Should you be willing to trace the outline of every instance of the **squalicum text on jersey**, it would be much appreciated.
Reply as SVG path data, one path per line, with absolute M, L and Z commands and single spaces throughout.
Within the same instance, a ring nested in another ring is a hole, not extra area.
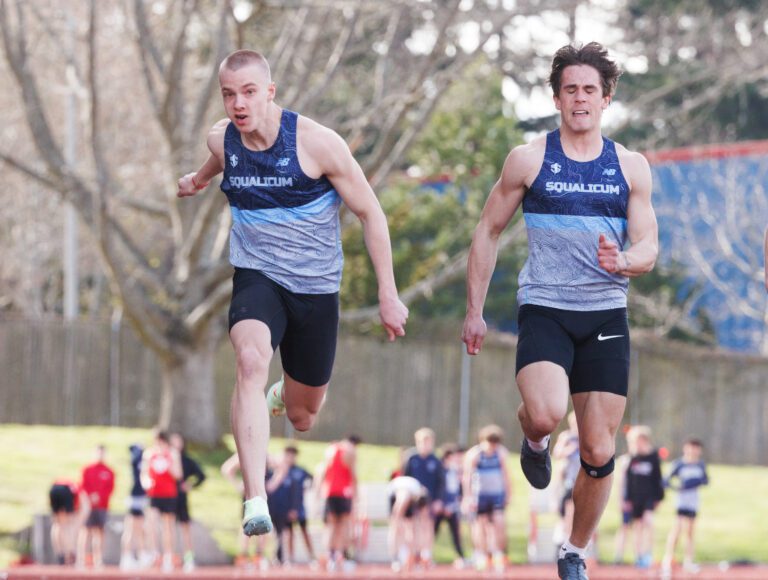
M 619 185 L 615 185 L 600 183 L 590 183 L 586 184 L 580 183 L 547 181 L 545 185 L 546 191 L 558 193 L 569 193 L 573 192 L 582 193 L 599 193 L 619 195 L 620 191 Z
M 253 187 L 293 187 L 293 177 L 277 176 L 270 176 L 266 177 L 256 176 L 231 176 L 228 178 L 232 187 L 238 188 Z

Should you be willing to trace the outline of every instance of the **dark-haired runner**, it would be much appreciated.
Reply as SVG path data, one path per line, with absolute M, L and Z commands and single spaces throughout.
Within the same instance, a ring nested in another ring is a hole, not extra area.
M 599 43 L 590 43 L 582 47 L 566 46 L 556 52 L 549 77 L 555 104 L 560 113 L 560 129 L 510 151 L 497 184 L 492 189 L 473 238 L 468 265 L 468 301 L 463 336 L 469 354 L 479 354 L 487 330 L 482 311 L 495 264 L 500 235 L 521 205 L 528 233 L 529 256 L 519 276 L 519 339 L 517 349 L 517 382 L 523 401 L 517 412 L 525 435 L 520 462 L 528 480 L 535 488 L 546 488 L 551 478 L 549 437 L 567 412 L 569 393 L 577 416 L 582 467 L 574 487 L 574 521 L 571 536 L 562 547 L 558 563 L 560 578 L 587 579 L 583 557 L 610 495 L 614 459 L 615 435 L 625 409 L 629 361 L 629 335 L 626 309 L 628 278 L 651 271 L 658 255 L 657 225 L 651 202 L 651 171 L 645 158 L 602 136 L 601 119 L 613 96 L 620 71 Z

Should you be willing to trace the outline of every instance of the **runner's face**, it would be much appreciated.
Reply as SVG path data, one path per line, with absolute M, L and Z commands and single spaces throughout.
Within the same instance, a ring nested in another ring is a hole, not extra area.
M 434 449 L 434 439 L 428 436 L 423 436 L 416 441 L 417 452 L 421 455 L 425 456 L 430 454 Z
M 587 65 L 573 65 L 567 67 L 563 70 L 559 94 L 554 96 L 554 100 L 557 110 L 561 112 L 561 118 L 562 124 L 575 133 L 582 133 L 597 129 L 599 130 L 602 113 L 608 106 L 610 102 L 610 95 L 603 96 L 600 75 L 596 69 Z
M 226 113 L 229 118 L 241 132 L 248 132 L 254 130 L 267 116 L 268 107 L 274 99 L 275 91 L 275 85 L 270 81 L 262 68 L 257 65 L 249 65 L 234 71 L 224 68 L 219 75 L 220 86 Z
M 685 444 L 683 448 L 684 456 L 686 460 L 691 462 L 695 462 L 699 460 L 701 456 L 701 448 L 695 445 Z

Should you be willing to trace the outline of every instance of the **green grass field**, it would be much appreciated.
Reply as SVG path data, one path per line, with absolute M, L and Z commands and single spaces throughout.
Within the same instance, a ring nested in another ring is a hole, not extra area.
M 117 487 L 111 503 L 112 512 L 123 512 L 131 481 L 128 448 L 131 443 L 149 444 L 151 437 L 149 430 L 99 427 L 67 427 L 0 425 L 0 444 L 4 458 L 0 482 L 0 569 L 19 556 L 12 534 L 31 524 L 32 514 L 48 512 L 48 489 L 55 478 L 68 477 L 77 480 L 82 467 L 91 461 L 97 444 L 103 443 L 108 449 L 107 461 L 117 473 Z M 768 535 L 768 496 L 761 491 L 768 489 L 768 468 L 709 466 L 711 483 L 702 493 L 702 515 L 697 524 L 697 558 L 705 562 L 744 560 L 761 561 L 766 559 L 764 540 Z M 190 450 L 191 455 L 200 461 L 208 476 L 204 486 L 190 494 L 191 514 L 212 530 L 213 536 L 227 553 L 234 554 L 236 550 L 241 506 L 237 491 L 220 474 L 219 468 L 234 447 L 231 438 L 226 438 L 225 447 L 212 451 Z M 513 498 L 508 514 L 510 557 L 513 562 L 524 562 L 529 514 L 528 488 L 514 458 L 512 462 Z M 386 481 L 397 463 L 398 451 L 397 447 L 362 445 L 359 451 L 359 477 L 362 482 Z M 619 524 L 618 504 L 614 493 L 598 532 L 601 559 L 613 560 L 614 536 Z M 671 493 L 658 511 L 655 558 L 661 557 L 666 536 L 674 517 L 674 504 Z M 320 463 L 327 443 L 298 440 L 299 464 L 311 471 Z M 447 562 L 453 559 L 447 532 L 443 531 L 435 551 L 436 559 Z M 555 516 L 548 514 L 539 517 L 542 526 L 552 525 Z M 274 439 L 270 450 L 278 451 L 285 445 L 285 439 Z

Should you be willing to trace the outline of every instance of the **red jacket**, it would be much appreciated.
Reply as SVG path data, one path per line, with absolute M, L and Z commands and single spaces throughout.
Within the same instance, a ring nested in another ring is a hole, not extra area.
M 113 470 L 103 463 L 98 462 L 84 468 L 82 474 L 82 480 L 81 489 L 87 493 L 93 509 L 100 509 L 107 510 L 109 506 L 109 500 L 114 488 L 115 476 Z

